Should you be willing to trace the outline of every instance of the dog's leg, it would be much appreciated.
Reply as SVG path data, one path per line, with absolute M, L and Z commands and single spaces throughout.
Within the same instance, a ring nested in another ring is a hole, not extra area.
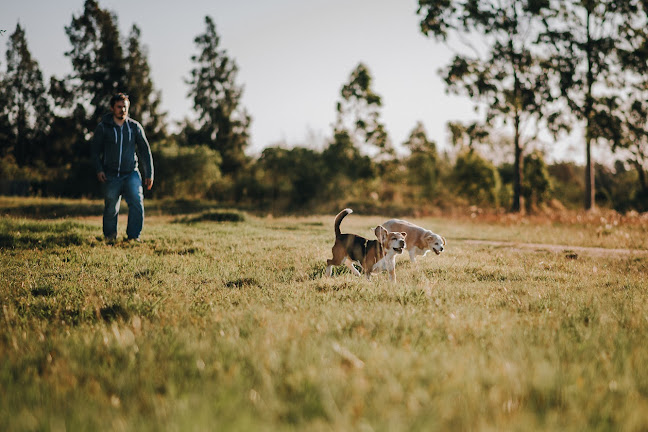
M 352 262 L 352 261 L 345 257 L 342 262 L 342 264 L 346 265 L 354 275 L 359 276 L 361 276 L 361 274 L 354 266 Z
M 379 271 L 386 270 L 385 264 L 384 262 L 385 258 L 381 258 L 377 263 L 373 265 L 372 270 L 373 271 Z
M 328 265 L 326 268 L 326 275 L 327 277 L 331 277 L 332 275 L 332 265 Z
M 416 264 L 416 247 L 409 249 L 410 261 L 415 264 Z
M 332 249 L 332 259 L 328 259 L 326 263 L 327 265 L 326 272 L 326 276 L 329 277 L 332 275 L 332 267 L 342 264 L 346 259 L 345 254 L 345 250 L 342 244 L 337 240 L 336 241 Z
M 388 272 L 390 281 L 395 283 L 396 282 L 395 269 L 395 256 L 392 256 L 392 258 L 387 267 Z
M 368 281 L 372 280 L 371 279 L 372 266 L 367 266 L 366 271 L 365 269 L 365 274 L 367 278 Z M 365 264 L 367 264 L 366 261 Z

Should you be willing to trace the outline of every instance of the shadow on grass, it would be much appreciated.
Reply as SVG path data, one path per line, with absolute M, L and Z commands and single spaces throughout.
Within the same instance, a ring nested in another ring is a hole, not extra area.
M 102 200 L 61 200 L 33 198 L 17 199 L 12 198 L 0 200 L 0 215 L 33 219 L 57 219 L 64 218 L 102 216 L 104 204 Z M 219 207 L 217 203 L 209 201 L 181 199 L 169 199 L 157 200 L 147 199 L 144 204 L 148 214 L 159 214 L 176 215 L 189 214 L 209 211 Z M 120 214 L 126 214 L 129 206 L 123 205 L 120 210 Z
M 54 295 L 55 294 L 55 290 L 50 286 L 43 286 L 35 288 L 31 289 L 31 294 L 35 297 L 49 297 Z
M 115 304 L 103 306 L 99 311 L 101 317 L 104 321 L 109 322 L 115 321 L 117 319 L 121 318 L 127 321 L 130 315 L 128 312 L 121 304 L 115 303 Z
M 31 249 L 35 248 L 42 249 L 46 249 L 56 247 L 78 246 L 89 242 L 85 237 L 77 233 L 62 234 L 42 236 L 26 234 L 27 235 L 16 235 L 0 233 L 0 249 Z
M 31 219 L 51 219 L 75 217 L 84 217 L 101 215 L 103 211 L 103 203 L 99 203 L 84 201 L 75 202 L 69 201 L 70 202 L 54 203 L 49 202 L 37 203 L 17 203 L 13 205 L 4 205 L 0 206 L 0 214 L 9 216 L 26 218 Z
M 248 287 L 261 287 L 260 283 L 254 278 L 241 278 L 229 281 L 224 284 L 228 288 L 236 288 L 238 289 Z
M 323 262 L 312 266 L 308 274 L 308 279 L 310 280 L 327 279 L 327 276 L 325 275 L 326 267 L 325 263 Z M 342 265 L 338 266 L 333 266 L 331 270 L 331 277 L 333 277 L 352 274 L 350 270 L 346 265 Z M 362 274 L 362 269 L 356 266 L 356 267 Z
M 189 216 L 182 218 L 178 219 L 173 222 L 180 223 L 186 223 L 209 222 L 244 222 L 245 218 L 244 214 L 235 211 L 231 211 L 209 210 L 211 211 L 206 211 L 198 215 L 189 217 Z
M 29 221 L 10 219 L 0 219 L 0 249 L 45 249 L 57 247 L 77 246 L 91 243 L 94 241 L 90 234 L 95 228 L 81 223 L 69 221 L 59 222 Z

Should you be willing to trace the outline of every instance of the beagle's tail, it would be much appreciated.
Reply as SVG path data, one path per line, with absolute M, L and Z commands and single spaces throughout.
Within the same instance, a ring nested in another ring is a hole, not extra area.
M 349 208 L 347 208 L 338 213 L 338 214 L 335 218 L 334 228 L 335 232 L 336 238 L 340 236 L 341 235 L 340 226 L 341 223 L 344 218 L 345 217 L 349 214 L 353 212 L 353 210 Z

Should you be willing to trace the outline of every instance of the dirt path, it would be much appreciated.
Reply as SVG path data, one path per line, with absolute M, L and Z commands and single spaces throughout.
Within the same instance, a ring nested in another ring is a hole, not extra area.
M 630 249 L 612 249 L 596 247 L 589 247 L 549 244 L 527 243 L 500 241 L 474 240 L 467 239 L 462 242 L 477 245 L 487 245 L 511 249 L 524 250 L 533 249 L 537 251 L 548 251 L 556 253 L 565 253 L 567 257 L 576 258 L 580 254 L 594 256 L 604 256 L 609 257 L 610 255 L 619 257 L 632 256 L 648 256 L 648 250 Z

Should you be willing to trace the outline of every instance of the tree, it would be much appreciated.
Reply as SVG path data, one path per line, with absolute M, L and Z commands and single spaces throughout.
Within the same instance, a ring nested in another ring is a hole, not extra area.
M 190 147 L 180 146 L 173 140 L 164 140 L 156 142 L 155 171 L 165 173 L 156 180 L 156 186 L 153 193 L 155 197 L 180 197 L 205 198 L 218 183 L 221 179 L 221 174 L 218 168 L 221 162 L 219 153 L 203 145 Z
M 342 175 L 352 180 L 369 179 L 375 175 L 375 167 L 368 156 L 361 155 L 359 149 L 355 146 L 351 137 L 347 130 L 336 130 L 332 141 L 329 145 L 323 152 L 322 156 L 328 171 L 332 178 Z
M 250 117 L 240 104 L 243 89 L 236 82 L 238 68 L 234 60 L 230 59 L 225 50 L 219 49 L 220 40 L 213 19 L 206 15 L 205 20 L 206 32 L 193 39 L 200 54 L 191 56 L 191 60 L 194 64 L 188 84 L 190 88 L 188 96 L 192 98 L 195 110 L 198 115 L 197 126 L 187 125 L 187 134 L 191 139 L 207 145 L 221 154 L 222 158 L 221 172 L 232 175 L 245 166 L 247 159 L 244 152 L 249 140 Z
M 629 164 L 636 172 L 640 190 L 637 203 L 641 209 L 648 208 L 648 61 L 648 29 L 645 25 L 648 19 L 648 2 L 637 3 L 637 8 L 625 10 L 626 16 L 620 27 L 621 43 L 617 50 L 619 54 L 619 60 L 623 71 L 625 95 L 616 113 L 614 129 L 616 133 L 613 138 L 612 150 L 623 154 Z
M 584 207 L 589 210 L 595 208 L 595 174 L 591 151 L 592 145 L 601 138 L 609 138 L 605 133 L 613 130 L 604 126 L 612 121 L 611 105 L 615 105 L 614 99 L 609 96 L 614 86 L 609 85 L 619 76 L 618 63 L 618 48 L 622 40 L 619 36 L 620 25 L 626 20 L 634 7 L 635 2 L 610 0 L 543 0 L 544 6 L 540 10 L 545 28 L 540 38 L 541 43 L 550 51 L 549 63 L 561 96 L 569 110 L 577 119 L 585 123 L 585 150 L 586 156 L 585 179 L 585 194 Z
M 459 94 L 465 94 L 479 102 L 483 103 L 486 109 L 486 122 L 491 125 L 496 121 L 502 121 L 513 128 L 514 160 L 513 202 L 511 211 L 520 211 L 523 152 L 524 144 L 536 138 L 541 120 L 548 114 L 546 75 L 534 46 L 540 27 L 537 12 L 543 1 L 531 0 L 476 1 L 472 0 L 456 1 L 419 0 L 418 13 L 423 15 L 421 30 L 425 35 L 431 35 L 446 43 L 451 34 L 461 37 L 477 32 L 487 44 L 483 48 L 474 43 L 468 43 L 473 55 L 457 55 L 441 73 L 450 91 Z M 525 130 L 536 131 L 525 136 Z M 552 121 L 557 124 L 559 117 L 553 117 Z
M 488 142 L 490 135 L 490 130 L 486 125 L 475 122 L 464 124 L 457 122 L 448 122 L 447 126 L 450 133 L 450 138 L 452 146 L 458 149 L 462 149 L 466 148 L 470 150 L 476 150 L 478 144 L 484 144 Z
M 432 199 L 436 190 L 438 175 L 439 177 L 438 160 L 438 156 L 435 142 L 428 139 L 424 126 L 421 122 L 417 122 L 416 126 L 411 132 L 404 146 L 410 150 L 410 155 L 406 162 L 408 170 L 409 183 L 422 189 L 422 196 L 427 199 Z
M 498 194 L 501 182 L 499 175 L 492 163 L 480 156 L 477 152 L 470 149 L 464 149 L 458 156 L 453 171 L 454 180 L 458 193 L 471 201 L 471 203 L 478 205 L 498 205 Z
M 524 161 L 524 180 L 522 186 L 522 194 L 525 200 L 526 211 L 530 211 L 535 207 L 548 201 L 551 190 L 551 182 L 547 166 L 542 155 L 538 150 L 525 156 Z
M 369 69 L 361 62 L 352 72 L 348 82 L 341 88 L 341 99 L 337 104 L 337 118 L 335 127 L 336 131 L 346 131 L 356 146 L 367 146 L 382 155 L 393 155 L 394 152 L 384 125 L 380 119 L 380 109 L 382 105 L 381 97 L 372 89 L 372 79 Z
M 46 143 L 45 139 L 52 121 L 52 114 L 41 72 L 37 62 L 32 57 L 27 44 L 25 32 L 18 23 L 15 30 L 10 37 L 6 54 L 7 67 L 6 72 L 2 80 L 1 92 L 0 121 L 6 134 L 3 153 L 12 153 L 18 166 L 33 165 L 36 159 L 46 158 Z
M 293 210 L 303 208 L 310 204 L 321 192 L 321 187 L 326 177 L 322 164 L 322 155 L 310 149 L 298 147 L 290 150 L 279 147 L 267 147 L 262 153 L 257 165 L 260 170 L 261 180 L 264 185 L 270 200 L 271 206 L 273 212 L 283 209 L 289 208 Z
M 161 97 L 159 92 L 154 89 L 147 57 L 147 50 L 141 46 L 140 40 L 141 32 L 137 25 L 133 25 L 127 41 L 127 53 L 125 61 L 126 77 L 125 90 L 129 95 L 130 105 L 129 114 L 141 123 L 150 141 L 158 141 L 166 136 L 166 131 L 164 125 L 164 114 L 160 112 Z
M 108 109 L 108 101 L 113 94 L 122 91 L 126 88 L 126 69 L 117 21 L 117 17 L 110 12 L 101 8 L 96 0 L 85 0 L 83 14 L 77 16 L 73 16 L 70 25 L 64 28 L 72 46 L 71 50 L 65 53 L 72 62 L 73 74 L 68 77 L 69 87 L 68 92 L 73 96 L 74 100 L 72 104 L 75 116 L 81 121 L 82 129 L 86 135 L 94 129 Z

